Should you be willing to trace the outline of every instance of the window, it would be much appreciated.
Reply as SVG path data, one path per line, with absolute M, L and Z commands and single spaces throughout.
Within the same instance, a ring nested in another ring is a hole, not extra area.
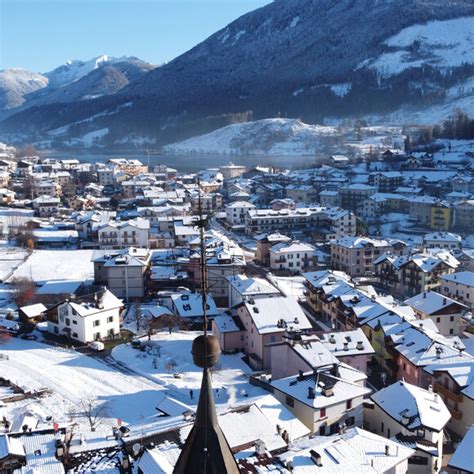
M 96 333 L 94 335 L 94 340 L 100 340 L 101 334 L 100 336 L 100 332 Z
M 384 433 L 384 424 L 385 423 L 381 422 L 381 432 Z
M 441 318 L 439 317 L 437 317 L 436 320 L 437 323 L 440 323 L 441 322 Z
M 352 409 L 352 399 L 348 400 L 346 402 L 346 409 L 348 410 Z
M 72 335 L 73 338 L 77 338 L 78 337 L 78 333 L 73 332 Z
M 425 431 L 424 429 L 420 429 L 418 430 L 417 431 L 417 437 L 423 438 L 425 435 Z
M 349 417 L 348 417 L 345 422 L 347 427 L 352 426 L 355 424 L 355 417 L 353 416 Z
M 326 408 L 324 407 L 320 409 L 320 418 L 322 418 L 326 417 Z
M 271 337 L 271 342 L 276 342 L 276 337 L 277 336 L 273 335 Z
M 390 428 L 388 428 L 387 433 L 387 438 L 390 438 L 391 436 L 391 432 Z
M 287 395 L 285 401 L 288 406 L 293 407 L 294 407 L 294 399 L 291 397 Z
M 54 333 L 57 334 L 59 333 L 59 330 L 57 326 L 54 326 Z
M 408 461 L 409 464 L 424 465 L 428 465 L 428 459 L 429 458 L 425 457 L 414 455 L 409 458 Z
M 454 334 L 454 330 L 451 328 L 449 331 L 450 335 L 453 335 Z
M 107 322 L 112 323 L 114 321 L 114 317 L 113 316 L 109 316 L 107 319 Z
M 71 322 L 70 318 L 65 318 L 65 322 L 66 326 L 70 326 L 71 324 Z
M 100 320 L 96 320 L 93 322 L 93 326 L 96 327 L 100 325 Z
M 77 320 L 72 320 L 73 325 L 77 325 L 78 324 Z
M 454 320 L 454 316 L 450 316 L 450 321 L 453 322 Z

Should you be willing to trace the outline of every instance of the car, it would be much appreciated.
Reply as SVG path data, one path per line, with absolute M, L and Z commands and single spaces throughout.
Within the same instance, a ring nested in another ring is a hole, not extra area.
M 100 352 L 104 350 L 105 348 L 105 346 L 103 342 L 99 341 L 94 341 L 89 344 L 90 349 L 96 351 Z

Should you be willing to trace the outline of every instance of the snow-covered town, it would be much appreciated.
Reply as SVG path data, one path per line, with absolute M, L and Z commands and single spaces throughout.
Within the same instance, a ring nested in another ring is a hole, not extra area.
M 433 149 L 399 148 L 360 149 L 356 155 L 334 154 L 303 170 L 229 164 L 192 173 L 119 156 L 90 164 L 74 157 L 59 159 L 34 149 L 1 145 L 0 273 L 0 473 L 156 473 L 189 472 L 174 467 L 193 457 L 186 444 L 198 441 L 204 407 L 209 412 L 216 446 L 224 446 L 224 462 L 233 463 L 227 472 L 260 473 L 464 473 L 473 471 L 474 401 L 474 141 L 439 139 Z M 220 359 L 200 364 L 196 343 L 204 331 Z

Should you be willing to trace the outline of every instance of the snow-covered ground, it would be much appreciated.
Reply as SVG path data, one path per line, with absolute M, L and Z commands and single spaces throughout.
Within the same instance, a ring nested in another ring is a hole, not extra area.
M 200 333 L 192 332 L 173 332 L 171 335 L 166 331 L 153 336 L 148 351 L 142 352 L 132 348 L 129 344 L 115 347 L 111 355 L 118 361 L 137 372 L 147 376 L 163 385 L 169 391 L 171 396 L 192 407 L 196 406 L 203 371 L 193 364 L 191 349 L 193 339 Z M 266 393 L 260 388 L 250 385 L 247 376 L 252 370 L 242 361 L 243 354 L 221 355 L 219 364 L 213 371 L 213 386 L 215 390 L 215 400 L 219 411 L 240 404 L 245 404 L 255 397 L 261 396 Z M 179 373 L 181 378 L 175 378 L 174 373 Z M 189 394 L 193 389 L 193 399 Z
M 82 424 L 87 424 L 81 409 L 81 401 L 85 398 L 93 398 L 108 405 L 107 422 L 111 424 L 119 417 L 128 423 L 138 422 L 156 414 L 155 404 L 163 398 L 161 385 L 137 376 L 125 374 L 93 358 L 81 354 L 75 351 L 49 346 L 39 342 L 11 338 L 8 342 L 0 347 L 0 353 L 8 356 L 8 360 L 0 360 L 0 370 L 1 376 L 28 390 L 50 389 L 53 393 L 38 399 L 6 404 L 5 408 L 0 408 L 0 417 L 3 411 L 14 414 L 28 410 L 46 417 L 51 415 L 54 421 L 66 422 L 70 420 L 70 414 L 75 411 L 74 420 Z
M 31 256 L 15 270 L 9 281 L 18 278 L 23 278 L 32 279 L 35 283 L 40 284 L 50 280 L 93 280 L 93 265 L 91 261 L 92 250 L 34 250 Z
M 201 136 L 194 137 L 179 143 L 166 146 L 165 150 L 169 152 L 180 153 L 236 154 L 273 155 L 311 155 L 324 146 L 326 140 L 338 134 L 338 130 L 334 127 L 317 125 L 308 125 L 296 119 L 287 119 L 275 118 L 230 125 Z
M 0 281 L 4 281 L 9 278 L 9 277 L 19 265 L 23 263 L 23 262 L 27 256 L 27 250 L 17 247 L 10 246 L 4 241 L 0 241 Z
M 441 21 L 431 21 L 425 24 L 417 24 L 404 29 L 386 41 L 386 45 L 390 47 L 391 51 L 383 54 L 370 65 L 383 75 L 391 75 L 396 74 L 406 69 L 431 64 L 439 68 L 459 67 L 464 63 L 474 63 L 474 37 L 473 18 L 467 17 L 454 19 Z
M 272 275 L 270 278 L 278 287 L 285 295 L 294 297 L 295 298 L 299 298 L 304 297 L 304 292 L 305 288 L 304 283 L 305 279 L 303 276 L 281 277 Z

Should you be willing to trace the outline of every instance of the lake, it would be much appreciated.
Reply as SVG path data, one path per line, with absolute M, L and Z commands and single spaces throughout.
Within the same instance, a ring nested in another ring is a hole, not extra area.
M 312 156 L 253 156 L 196 154 L 190 155 L 172 155 L 168 154 L 147 156 L 145 152 L 138 150 L 134 153 L 129 151 L 125 152 L 107 153 L 91 153 L 87 151 L 44 151 L 44 156 L 51 158 L 61 159 L 76 158 L 81 161 L 91 163 L 105 162 L 109 159 L 118 157 L 139 159 L 145 164 L 149 163 L 150 166 L 164 164 L 176 169 L 180 172 L 194 172 L 208 168 L 213 168 L 232 163 L 237 165 L 241 165 L 251 168 L 257 166 L 275 166 L 280 168 L 297 169 L 301 169 L 307 167 L 313 167 L 316 163 L 316 158 Z

